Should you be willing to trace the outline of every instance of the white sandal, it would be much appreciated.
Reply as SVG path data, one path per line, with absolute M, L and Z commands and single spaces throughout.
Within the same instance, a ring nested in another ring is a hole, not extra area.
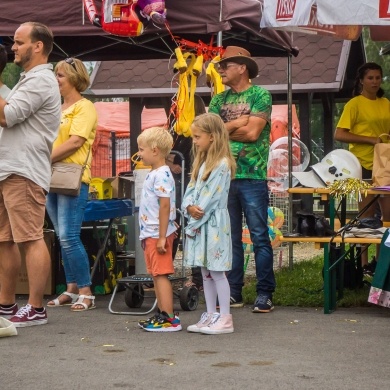
M 53 300 L 48 302 L 47 307 L 56 307 L 73 305 L 79 298 L 79 294 L 75 294 L 65 291 L 56 298 Z M 59 297 L 63 296 L 61 295 L 65 295 L 71 298 L 71 301 L 66 301 L 66 302 L 61 304 L 59 300 Z M 49 304 L 49 302 L 53 302 L 55 304 Z
M 73 304 L 70 310 L 76 312 L 91 310 L 96 308 L 95 303 L 95 296 L 89 295 L 91 296 L 85 295 L 79 295 L 78 300 L 75 302 Z M 85 303 L 83 302 L 85 298 L 91 300 L 91 304 L 89 306 Z M 82 309 L 73 307 L 76 306 L 79 305 L 83 306 L 83 308 Z

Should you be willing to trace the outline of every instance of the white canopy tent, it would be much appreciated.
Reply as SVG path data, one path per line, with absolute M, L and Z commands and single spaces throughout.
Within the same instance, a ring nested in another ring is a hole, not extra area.
M 390 0 L 279 0 L 259 0 L 262 4 L 262 16 L 260 22 L 261 28 L 270 27 L 286 31 L 297 31 L 315 34 L 321 34 L 332 35 L 336 37 L 351 40 L 357 39 L 360 35 L 362 26 L 370 26 L 371 35 L 377 40 L 390 41 Z
M 371 38 L 376 41 L 388 41 L 390 38 L 390 0 L 280 0 L 261 0 L 263 4 L 263 10 L 260 27 L 272 27 L 289 31 L 301 31 L 309 33 L 334 35 L 335 37 L 352 40 L 357 39 L 361 32 L 362 26 L 369 26 Z
M 304 26 L 310 24 L 310 13 L 312 6 L 316 6 L 317 12 L 318 22 L 324 25 L 390 25 L 390 0 L 289 0 L 263 0 L 264 7 L 261 27 L 280 26 L 293 26 L 300 25 Z
M 298 31 L 313 34 L 324 34 L 349 40 L 356 40 L 360 36 L 363 26 L 369 26 L 371 38 L 378 41 L 390 41 L 390 0 L 259 0 L 262 4 L 262 15 L 260 23 L 260 27 L 264 28 L 269 27 L 286 31 Z M 291 119 L 289 115 L 289 141 L 288 145 L 289 151 L 289 188 L 292 184 L 291 172 L 292 164 L 292 128 Z M 289 261 L 292 265 L 292 245 L 289 252 Z M 289 231 L 291 231 L 291 218 L 289 218 Z M 292 206 L 290 206 L 289 215 L 292 215 Z

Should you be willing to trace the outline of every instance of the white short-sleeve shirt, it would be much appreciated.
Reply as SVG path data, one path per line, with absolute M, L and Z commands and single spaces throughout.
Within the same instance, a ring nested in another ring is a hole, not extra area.
M 176 231 L 175 221 L 176 217 L 176 204 L 175 183 L 169 167 L 165 165 L 148 173 L 143 184 L 139 210 L 140 240 L 151 237 L 154 238 L 159 238 L 159 220 L 160 198 L 170 198 L 170 210 L 168 227 L 166 237 L 167 237 Z

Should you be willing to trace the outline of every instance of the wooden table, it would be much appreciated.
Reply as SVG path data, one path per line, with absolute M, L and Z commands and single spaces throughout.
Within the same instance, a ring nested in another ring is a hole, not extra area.
M 358 247 L 363 245 L 380 244 L 381 239 L 377 238 L 363 237 L 352 237 L 344 238 L 340 236 L 332 237 L 282 237 L 280 241 L 293 243 L 304 242 L 313 242 L 317 248 L 324 247 L 324 313 L 329 314 L 336 309 L 337 295 L 336 278 L 336 268 L 343 265 L 346 254 L 344 248 L 342 255 L 331 264 L 330 257 L 330 244 L 338 244 L 342 245 L 347 244 Z M 335 198 L 330 195 L 330 190 L 326 188 L 317 188 L 295 187 L 287 191 L 292 194 L 320 194 L 321 200 L 329 202 L 329 223 L 334 230 L 335 214 Z M 382 196 L 390 195 L 390 191 L 378 190 L 372 189 L 360 192 L 363 194 Z M 339 290 L 338 298 L 343 297 L 343 285 Z M 341 226 L 345 225 L 346 221 L 342 219 Z M 359 259 L 356 261 L 360 262 L 360 248 L 358 252 Z

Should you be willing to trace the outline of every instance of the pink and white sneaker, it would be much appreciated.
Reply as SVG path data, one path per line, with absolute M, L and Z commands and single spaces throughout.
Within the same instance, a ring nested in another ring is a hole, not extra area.
M 233 333 L 234 331 L 232 316 L 232 314 L 227 314 L 221 315 L 218 313 L 214 313 L 211 321 L 208 326 L 200 328 L 200 333 L 205 334 L 222 334 Z
M 204 327 L 208 326 L 211 321 L 213 317 L 213 314 L 211 313 L 204 312 L 201 316 L 199 322 L 193 325 L 191 325 L 187 327 L 187 331 L 190 332 L 200 333 L 200 329 L 203 327 Z

